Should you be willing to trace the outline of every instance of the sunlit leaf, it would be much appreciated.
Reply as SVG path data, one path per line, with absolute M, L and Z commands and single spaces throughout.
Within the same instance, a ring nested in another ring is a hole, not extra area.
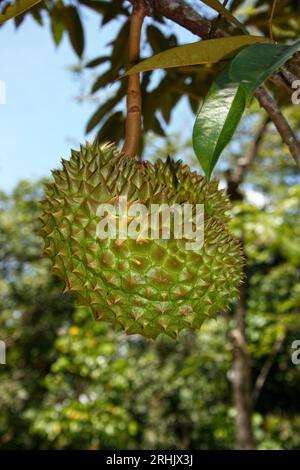
M 23 13 L 28 10 L 41 1 L 42 0 L 17 0 L 14 4 L 10 5 L 5 9 L 3 13 L 0 14 L 0 25 L 7 21 L 8 20 L 13 18 Z
M 156 69 L 163 69 L 201 64 L 208 64 L 230 59 L 242 48 L 249 44 L 270 42 L 270 39 L 262 37 L 249 35 L 247 36 L 241 36 L 227 37 L 201 41 L 194 43 L 176 47 L 162 52 L 144 60 L 127 71 L 124 76 L 140 72 L 150 71 Z

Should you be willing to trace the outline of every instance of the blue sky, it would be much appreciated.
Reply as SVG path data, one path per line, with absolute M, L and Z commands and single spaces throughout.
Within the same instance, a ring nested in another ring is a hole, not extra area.
M 76 99 L 83 84 L 70 72 L 70 67 L 78 62 L 66 36 L 58 49 L 54 45 L 48 25 L 42 28 L 35 23 L 31 18 L 27 18 L 17 31 L 12 21 L 7 23 L 0 29 L 0 80 L 4 81 L 6 86 L 6 105 L 0 105 L 0 190 L 10 191 L 20 179 L 35 179 L 48 175 L 51 169 L 58 167 L 61 156 L 68 159 L 70 148 L 76 147 L 86 139 L 84 128 L 87 120 L 95 109 L 96 104 L 89 100 L 80 103 Z M 84 22 L 86 34 L 86 43 L 85 56 L 90 59 L 103 54 L 103 46 L 116 31 L 116 25 L 109 25 L 99 30 L 99 17 L 84 8 Z M 191 116 L 186 106 L 182 104 L 170 128 L 170 132 L 180 129 L 181 123 Z M 181 42 L 187 42 L 197 39 L 180 28 Z M 177 122 L 179 115 L 181 122 Z

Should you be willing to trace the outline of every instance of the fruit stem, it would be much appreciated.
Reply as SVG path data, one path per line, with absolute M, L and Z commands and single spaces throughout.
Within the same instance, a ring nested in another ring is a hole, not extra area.
M 125 132 L 125 139 L 122 151 L 125 154 L 131 157 L 135 157 L 138 151 L 141 133 L 141 109 L 142 103 L 140 85 L 140 79 L 139 74 L 129 75 L 129 82 L 127 96 L 127 112 Z M 129 66 L 131 67 L 139 61 L 141 30 L 146 12 L 143 5 L 136 4 L 133 8 L 130 21 L 129 48 Z

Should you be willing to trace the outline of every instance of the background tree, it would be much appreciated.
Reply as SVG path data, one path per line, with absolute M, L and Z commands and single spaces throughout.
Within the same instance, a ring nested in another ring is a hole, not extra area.
M 234 447 L 236 430 L 240 440 L 242 434 L 232 393 L 236 370 L 232 333 L 236 328 L 237 308 L 233 305 L 229 313 L 207 323 L 200 333 L 185 333 L 178 342 L 163 338 L 152 344 L 138 336 L 129 337 L 113 331 L 105 324 L 97 323 L 82 309 L 75 310 L 71 296 L 62 295 L 60 283 L 50 275 L 50 264 L 41 257 L 41 242 L 37 235 L 37 203 L 41 196 L 42 186 L 22 182 L 10 197 L 1 195 L 0 231 L 2 239 L 1 266 L 1 337 L 8 342 L 7 365 L 1 369 L 0 401 L 1 405 L 0 436 L 1 448 L 170 448 L 229 449 Z M 248 362 L 251 373 L 249 392 L 251 396 L 251 429 L 258 448 L 297 449 L 300 443 L 300 413 L 297 394 L 300 379 L 299 368 L 291 363 L 291 343 L 300 333 L 299 309 L 300 301 L 299 281 L 300 255 L 298 242 L 300 199 L 298 177 L 294 176 L 292 165 L 282 172 L 282 162 L 286 156 L 275 132 L 268 126 L 255 165 L 248 171 L 245 183 L 259 192 L 262 207 L 249 202 L 249 189 L 245 192 L 246 198 L 235 203 L 233 228 L 243 240 L 247 257 L 247 280 L 243 306 L 246 323 L 245 334 Z M 236 138 L 249 140 L 249 126 Z M 228 168 L 231 160 L 239 157 L 228 152 Z M 255 125 L 250 134 L 257 133 Z
M 1 222 L 4 239 L 1 265 L 3 269 L 1 318 L 6 338 L 15 338 L 14 358 L 9 356 L 11 369 L 5 369 L 3 385 L 2 446 L 89 447 L 169 446 L 174 447 L 229 448 L 233 446 L 233 420 L 235 416 L 236 446 L 240 448 L 267 447 L 297 448 L 297 429 L 299 420 L 295 394 L 298 384 L 298 370 L 290 364 L 290 344 L 299 332 L 299 250 L 298 245 L 299 179 L 286 147 L 296 160 L 300 158 L 299 145 L 296 136 L 299 131 L 299 109 L 291 106 L 292 83 L 299 75 L 299 55 L 295 55 L 285 68 L 271 77 L 268 92 L 260 88 L 249 112 L 254 114 L 246 118 L 240 129 L 239 152 L 234 151 L 224 162 L 228 191 L 232 200 L 236 201 L 234 226 L 245 245 L 247 282 L 241 287 L 241 298 L 228 317 L 218 320 L 218 326 L 210 326 L 201 336 L 187 335 L 180 347 L 163 340 L 151 347 L 142 340 L 128 340 L 99 325 L 91 327 L 78 311 L 73 319 L 72 299 L 59 295 L 59 284 L 49 276 L 47 262 L 40 260 L 40 246 L 35 234 L 36 201 L 40 195 L 40 189 L 21 185 L 11 198 L 3 196 Z M 70 3 L 49 1 L 41 3 L 15 19 L 18 27 L 29 14 L 41 25 L 49 18 L 54 41 L 58 45 L 66 32 L 82 66 L 98 74 L 90 92 L 94 95 L 127 69 L 127 51 L 123 49 L 128 37 L 130 2 L 86 0 Z M 192 110 L 196 111 L 221 65 L 208 65 L 200 67 L 184 67 L 165 72 L 147 72 L 142 77 L 143 125 L 146 137 L 148 130 L 164 137 L 173 111 L 181 97 L 187 96 Z M 170 19 L 203 39 L 240 34 L 237 28 L 198 2 L 148 0 L 144 2 L 149 16 L 143 40 L 143 56 L 177 46 L 179 36 L 169 31 Z M 126 80 L 113 84 L 113 94 L 105 103 L 101 103 L 87 124 L 87 132 L 97 129 L 97 139 L 120 141 L 124 133 L 123 100 L 127 90 Z M 84 60 L 84 8 L 95 10 L 104 25 L 117 20 L 120 28 L 106 56 Z M 252 32 L 269 35 L 270 1 L 231 1 L 230 10 Z M 283 42 L 299 37 L 299 1 L 278 2 L 273 19 L 273 36 Z M 258 208 L 247 201 L 248 188 L 257 189 L 264 199 L 263 207 Z M 97 334 L 107 345 L 107 353 L 98 350 Z M 214 345 L 226 350 L 216 364 Z M 231 409 L 229 378 L 233 385 L 235 410 Z M 147 364 L 147 372 L 135 378 L 136 370 Z M 117 385 L 110 374 L 115 367 L 120 372 L 114 375 L 123 385 Z M 17 220 L 21 220 L 27 232 L 17 232 Z M 282 146 L 270 120 L 287 146 Z M 160 429 L 166 426 L 154 437 L 150 427 Z M 18 405 L 9 398 L 13 393 L 18 397 Z M 226 324 L 227 341 L 220 333 Z M 213 359 L 206 356 L 208 349 L 214 351 Z M 100 366 L 104 369 L 100 379 L 96 376 Z M 149 377 L 156 377 L 155 386 L 149 383 Z M 245 128 L 251 128 L 250 143 Z M 131 396 L 140 397 L 133 406 Z M 291 122 L 289 126 L 278 105 Z M 259 111 L 258 104 L 268 112 Z M 130 438 L 124 442 L 126 432 Z M 56 298 L 58 313 L 54 307 Z

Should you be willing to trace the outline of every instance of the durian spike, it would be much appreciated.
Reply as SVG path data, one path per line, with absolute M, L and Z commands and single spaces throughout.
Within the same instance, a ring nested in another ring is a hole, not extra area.
M 125 141 L 122 150 L 123 153 L 133 158 L 137 155 L 139 146 L 141 131 L 141 108 L 142 104 L 140 86 L 140 81 L 139 74 L 134 74 L 129 76 L 129 82 L 127 96 L 127 112 L 125 132 Z M 141 30 L 146 12 L 144 6 L 136 4 L 133 8 L 131 15 L 130 24 L 129 47 L 129 66 L 131 67 L 139 61 Z

